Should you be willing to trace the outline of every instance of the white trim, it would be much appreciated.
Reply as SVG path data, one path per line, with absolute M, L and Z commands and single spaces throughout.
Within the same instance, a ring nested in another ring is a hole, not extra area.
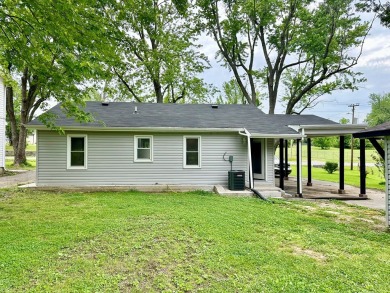
M 208 132 L 234 132 L 243 131 L 243 128 L 200 128 L 178 127 L 113 127 L 91 126 L 58 126 L 62 129 L 68 131 L 97 131 L 102 132 L 102 131 L 135 132 L 153 132 L 157 131 L 159 132 L 163 131 L 172 132 L 191 132 L 195 133 Z M 47 130 L 49 131 L 52 130 L 44 125 L 34 125 L 24 124 L 25 127 L 29 129 Z
M 67 169 L 76 170 L 86 170 L 87 168 L 88 148 L 88 136 L 85 134 L 68 134 L 67 137 Z M 84 139 L 84 166 L 71 166 L 71 138 L 73 137 L 83 137 Z
M 201 136 L 183 136 L 183 168 L 190 169 L 197 169 L 201 168 L 201 157 L 202 159 L 201 152 Z M 189 139 L 194 139 L 194 138 L 198 139 L 198 165 L 188 165 L 186 164 L 187 154 L 186 141 L 189 137 Z
M 248 177 L 249 183 L 249 187 L 250 189 L 254 188 L 254 180 L 252 170 L 252 166 L 251 147 L 251 141 L 250 143 L 251 134 L 248 130 L 244 128 L 244 133 L 239 132 L 239 135 L 242 135 L 247 137 L 247 145 L 248 165 L 249 173 Z
M 153 162 L 153 135 L 135 135 L 134 138 L 134 162 L 138 162 L 136 163 L 143 162 Z M 145 139 L 145 138 L 150 140 L 150 159 L 142 159 L 138 158 L 138 139 Z

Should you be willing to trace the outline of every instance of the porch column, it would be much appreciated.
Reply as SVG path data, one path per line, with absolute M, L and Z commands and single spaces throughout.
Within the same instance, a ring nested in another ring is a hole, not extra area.
M 365 146 L 365 139 L 360 139 L 360 192 L 359 197 L 366 197 L 366 173 Z
M 345 193 L 344 186 L 344 139 L 345 141 L 344 136 L 340 136 L 339 149 L 339 188 L 338 192 L 339 194 L 343 194 Z
M 301 139 L 297 139 L 296 141 L 297 149 L 297 187 L 297 192 L 296 196 L 298 197 L 302 197 L 302 162 L 301 147 L 301 143 L 302 143 Z
M 311 138 L 307 138 L 307 161 L 308 175 L 308 179 L 307 186 L 312 186 L 312 170 L 311 153 Z
M 284 179 L 287 180 L 288 180 L 288 140 L 285 140 L 285 153 L 284 151 L 285 157 L 284 174 Z
M 284 168 L 283 164 L 284 160 L 283 155 L 284 157 L 284 139 L 280 139 L 279 142 L 279 179 L 279 186 L 283 191 L 284 189 Z

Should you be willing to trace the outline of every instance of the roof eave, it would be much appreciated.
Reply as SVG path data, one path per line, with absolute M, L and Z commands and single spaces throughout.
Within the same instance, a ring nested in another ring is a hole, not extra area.
M 337 136 L 340 135 L 345 135 L 352 134 L 358 131 L 363 130 L 367 128 L 367 124 L 322 124 L 318 125 L 288 125 L 294 130 L 302 132 L 305 136 L 312 137 Z
M 230 132 L 238 132 L 243 130 L 245 128 L 199 128 L 177 127 L 107 127 L 85 126 L 57 126 L 65 131 L 84 131 L 99 132 L 103 131 L 105 132 L 109 131 L 116 132 L 153 132 L 157 131 L 160 132 L 164 131 L 169 132 Z M 42 130 L 46 130 L 50 131 L 50 129 L 44 125 L 26 125 L 27 128 L 31 129 Z

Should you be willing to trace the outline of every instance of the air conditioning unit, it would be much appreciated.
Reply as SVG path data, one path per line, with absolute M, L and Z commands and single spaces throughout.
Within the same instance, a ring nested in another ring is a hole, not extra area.
M 241 170 L 230 170 L 232 171 L 228 171 L 228 189 L 231 190 L 244 190 L 245 188 L 245 171 Z

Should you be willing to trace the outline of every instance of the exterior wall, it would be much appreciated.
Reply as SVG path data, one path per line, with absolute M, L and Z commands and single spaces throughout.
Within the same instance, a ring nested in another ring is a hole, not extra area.
M 389 227 L 390 225 L 390 137 L 385 137 L 385 154 L 386 182 L 385 199 L 386 197 L 386 222 Z
M 275 183 L 274 166 L 274 146 L 275 140 L 273 139 L 266 139 L 266 172 L 267 170 L 266 177 L 266 181 L 273 184 Z
M 241 169 L 245 171 L 248 178 L 247 146 L 244 138 L 240 135 L 232 133 L 204 133 L 200 134 L 176 133 L 153 133 L 153 162 L 134 162 L 134 135 L 152 135 L 148 133 L 104 132 L 69 132 L 65 134 L 86 134 L 88 138 L 88 148 L 87 159 L 88 169 L 84 170 L 67 169 L 67 136 L 50 131 L 37 131 L 37 186 L 60 186 L 127 185 L 175 184 L 208 185 L 227 185 L 227 173 L 230 169 L 230 163 L 222 159 L 224 154 L 234 156 L 233 169 L 237 170 Z M 183 168 L 183 135 L 201 135 L 201 168 Z
M 5 87 L 3 81 L 3 80 L 0 76 L 0 168 L 5 168 L 5 147 L 6 143 L 5 130 L 5 121 L 6 113 L 5 108 L 6 104 L 5 99 Z

